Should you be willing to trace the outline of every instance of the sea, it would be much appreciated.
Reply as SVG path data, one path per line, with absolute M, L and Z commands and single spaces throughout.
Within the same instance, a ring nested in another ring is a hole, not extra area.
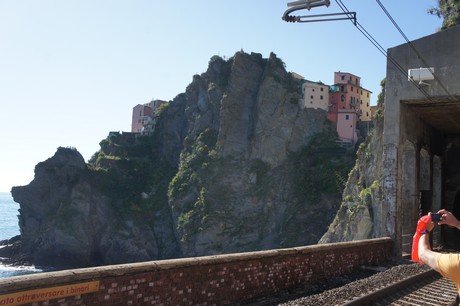
M 0 241 L 8 239 L 20 234 L 20 231 L 18 223 L 18 214 L 19 204 L 15 202 L 9 192 L 0 192 Z M 4 278 L 14 276 L 42 272 L 42 270 L 37 268 L 33 266 L 15 266 L 5 265 L 0 262 L 0 278 Z

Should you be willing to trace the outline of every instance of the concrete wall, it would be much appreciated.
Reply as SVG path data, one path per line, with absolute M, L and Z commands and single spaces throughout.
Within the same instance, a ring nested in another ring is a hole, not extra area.
M 443 148 L 442 137 L 438 132 L 426 124 L 414 113 L 410 111 L 404 101 L 427 99 L 425 94 L 410 82 L 408 81 L 407 70 L 422 67 L 434 67 L 436 75 L 441 82 L 435 81 L 429 81 L 429 85 L 421 85 L 422 89 L 431 97 L 445 97 L 447 94 L 441 83 L 446 87 L 451 95 L 458 95 L 460 91 L 460 83 L 457 76 L 460 72 L 460 28 L 459 26 L 413 41 L 412 45 L 406 44 L 389 49 L 388 54 L 385 96 L 383 162 L 383 176 L 382 181 L 383 195 L 382 204 L 386 212 L 380 221 L 384 230 L 383 234 L 395 238 L 395 252 L 401 251 L 403 226 L 407 226 L 407 230 L 413 230 L 415 226 L 402 219 L 405 210 L 418 211 L 413 207 L 407 207 L 408 203 L 404 201 L 404 182 L 403 159 L 405 153 L 403 149 L 409 142 L 413 147 L 415 154 L 414 164 L 416 174 L 414 192 L 410 196 L 414 197 L 411 205 L 416 205 L 419 201 L 418 197 L 421 190 L 418 179 L 419 173 L 420 152 L 423 148 L 429 152 L 431 161 L 436 156 L 441 156 Z M 439 201 L 439 194 L 433 194 L 434 201 Z M 407 216 L 408 220 L 414 220 L 413 216 Z
M 0 305 L 9 305 L 18 300 L 31 302 L 23 305 L 194 305 L 221 305 L 241 302 L 260 297 L 273 295 L 294 288 L 298 288 L 336 276 L 349 273 L 358 267 L 364 265 L 376 265 L 389 259 L 392 253 L 393 241 L 389 238 L 376 239 L 256 252 L 149 262 L 44 273 L 0 279 Z M 46 297 L 39 302 L 32 303 L 31 299 L 38 296 Z M 45 298 L 48 296 L 58 297 L 53 299 Z M 70 294 L 77 290 L 78 294 Z

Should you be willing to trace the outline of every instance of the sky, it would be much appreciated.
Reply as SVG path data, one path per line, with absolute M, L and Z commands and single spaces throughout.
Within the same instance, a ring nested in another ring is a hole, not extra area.
M 288 71 L 295 72 L 312 81 L 320 81 L 332 86 L 335 71 L 347 72 L 360 76 L 362 86 L 372 92 L 371 104 L 375 105 L 386 70 L 386 58 L 349 20 L 303 23 L 287 23 L 281 19 L 289 0 L 197 0 L 193 1 L 125 0 L 0 0 L 0 192 L 9 192 L 12 186 L 28 185 L 33 178 L 35 165 L 53 156 L 58 147 L 75 147 L 87 161 L 98 150 L 100 141 L 106 138 L 110 131 L 130 131 L 133 106 L 157 99 L 169 101 L 186 89 L 194 75 L 205 72 L 211 57 L 217 55 L 227 59 L 239 51 L 260 53 L 266 59 L 272 51 L 284 62 Z M 426 12 L 430 8 L 436 6 L 436 0 L 380 0 L 408 38 L 414 40 L 435 33 L 441 25 L 442 20 Z M 375 0 L 342 0 L 348 10 L 356 12 L 358 22 L 385 50 L 406 43 L 404 38 L 393 25 Z M 330 6 L 298 11 L 292 14 L 301 16 L 342 12 L 335 0 L 331 0 Z

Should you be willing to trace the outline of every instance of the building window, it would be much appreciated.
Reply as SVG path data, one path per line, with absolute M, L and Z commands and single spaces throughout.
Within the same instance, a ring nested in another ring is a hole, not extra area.
M 312 96 L 310 96 L 311 99 L 315 99 L 314 98 L 313 94 Z
M 323 100 L 323 95 L 320 95 L 320 99 Z
M 343 95 L 341 95 L 341 102 L 344 102 L 345 100 L 345 96 Z
M 341 78 L 341 80 L 345 80 L 345 75 L 342 75 Z
M 352 93 L 354 89 L 352 85 L 351 90 Z
M 316 89 L 312 88 L 312 92 L 316 91 L 314 90 Z
M 345 118 L 347 120 L 349 120 L 349 115 L 346 115 Z
M 343 86 L 341 86 L 341 91 L 344 92 L 345 92 L 345 87 Z
M 325 88 L 321 87 L 320 90 L 322 92 L 325 90 L 323 89 Z

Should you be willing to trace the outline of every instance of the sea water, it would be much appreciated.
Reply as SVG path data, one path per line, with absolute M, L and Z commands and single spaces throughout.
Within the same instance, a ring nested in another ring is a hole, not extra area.
M 15 202 L 9 192 L 0 192 L 0 241 L 8 239 L 20 234 L 18 222 L 18 214 L 19 204 Z M 2 278 L 20 275 L 32 273 L 41 272 L 42 270 L 38 269 L 33 266 L 11 266 L 0 263 L 0 278 Z
M 10 193 L 6 192 L 0 192 L 0 241 L 3 240 L 12 238 L 20 233 L 18 223 L 18 219 L 17 215 L 18 215 L 19 204 L 14 201 Z

